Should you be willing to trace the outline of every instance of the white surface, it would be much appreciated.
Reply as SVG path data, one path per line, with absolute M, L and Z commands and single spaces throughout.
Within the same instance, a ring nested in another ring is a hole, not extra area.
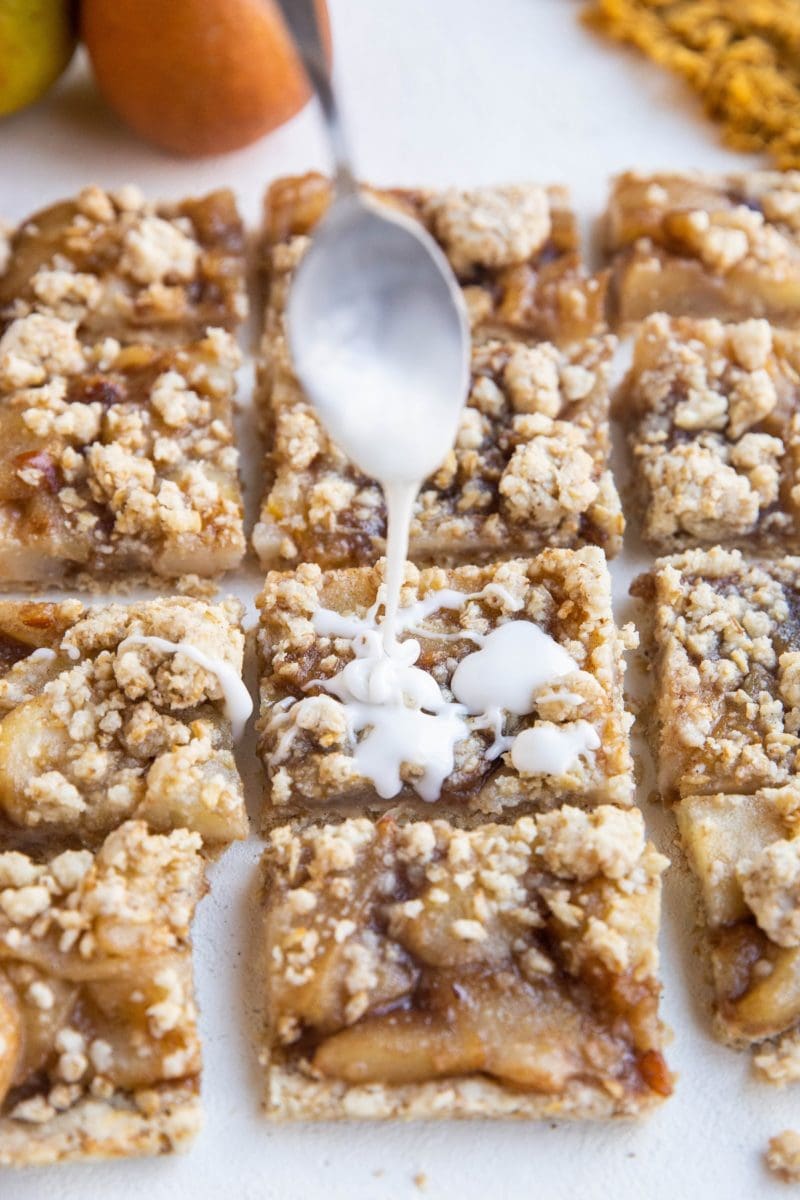
M 260 1078 L 251 1034 L 259 1000 L 251 963 L 252 882 L 260 845 L 254 837 L 213 868 L 213 892 L 201 905 L 195 935 L 205 1055 L 205 1129 L 188 1157 L 13 1173 L 0 1171 L 0 1200 L 175 1200 L 219 1200 L 379 1200 L 421 1196 L 484 1200 L 524 1197 L 558 1200 L 779 1197 L 789 1193 L 765 1173 L 759 1157 L 769 1135 L 800 1121 L 800 1091 L 780 1093 L 749 1079 L 749 1059 L 718 1046 L 709 1038 L 704 994 L 683 874 L 674 869 L 667 881 L 663 935 L 664 1015 L 676 1032 L 669 1062 L 681 1074 L 674 1098 L 642 1125 L 588 1126 L 472 1123 L 459 1125 L 267 1127 L 259 1113 Z M 677 81 L 626 53 L 597 43 L 578 26 L 575 0 L 334 0 L 332 6 L 338 69 L 361 171 L 379 182 L 469 183 L 531 178 L 568 182 L 585 217 L 601 210 L 608 173 L 628 167 L 745 165 L 719 147 L 716 133 Z M 94 101 L 78 67 L 51 99 L 0 126 L 0 211 L 13 219 L 92 180 L 108 185 L 134 180 L 154 194 L 175 195 L 229 183 L 237 189 L 248 220 L 256 220 L 262 186 L 274 176 L 324 162 L 316 115 L 311 109 L 261 144 L 225 158 L 195 163 L 170 160 L 130 138 Z M 646 817 L 663 849 L 674 835 L 671 819 L 645 802 Z M 259 785 L 250 740 L 242 747 L 241 762 L 249 780 L 253 813 L 257 810 Z M 614 564 L 620 616 L 626 616 L 625 592 L 636 560 Z M 235 590 L 252 595 L 258 578 L 253 572 Z M 249 471 L 249 500 L 255 500 L 257 473 Z M 423 1192 L 412 1181 L 419 1171 L 428 1178 Z

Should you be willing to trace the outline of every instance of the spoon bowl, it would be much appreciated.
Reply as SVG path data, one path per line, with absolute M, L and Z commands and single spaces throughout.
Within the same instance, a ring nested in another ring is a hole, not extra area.
M 315 231 L 314 238 L 295 275 L 287 304 L 288 338 L 296 374 L 335 441 L 362 470 L 383 482 L 416 483 L 436 470 L 453 444 L 469 384 L 469 324 L 461 290 L 443 253 L 420 225 L 355 192 L 339 196 Z M 374 430 L 382 430 L 378 443 Z

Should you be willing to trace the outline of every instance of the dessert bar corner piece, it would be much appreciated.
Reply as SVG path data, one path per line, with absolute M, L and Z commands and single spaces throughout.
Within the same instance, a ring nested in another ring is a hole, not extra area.
M 108 335 L 123 341 L 175 344 L 202 337 L 209 326 L 234 330 L 247 315 L 244 262 L 245 234 L 232 192 L 223 189 L 199 198 L 157 205 L 147 202 L 139 190 L 129 185 L 111 193 L 91 185 L 73 199 L 59 202 L 33 215 L 9 236 L 4 269 L 0 269 L 0 329 L 14 318 L 36 312 L 76 322 L 81 337 L 91 342 Z
M 205 881 L 198 836 L 183 829 L 167 835 L 149 834 L 143 822 L 128 822 L 111 834 L 97 851 L 69 850 L 40 860 L 15 852 L 0 853 L 0 1137 L 0 1165 L 38 1165 L 86 1158 L 154 1154 L 186 1147 L 200 1125 L 200 1050 L 193 993 L 189 925 Z
M 654 734 L 660 792 L 668 802 L 695 794 L 746 793 L 790 783 L 800 772 L 800 557 L 748 563 L 738 551 L 696 550 L 657 561 L 650 573 L 634 583 L 634 593 L 647 600 L 653 615 Z
M 200 834 L 209 851 L 248 835 L 243 790 L 232 752 L 232 729 L 227 708 L 241 698 L 234 682 L 241 674 L 244 639 L 240 628 L 241 606 L 234 599 L 215 604 L 187 598 L 169 598 L 89 608 L 74 600 L 57 603 L 0 601 L 0 850 L 26 849 L 36 853 L 79 845 L 93 847 L 129 817 L 143 821 L 154 830 L 166 832 L 182 826 Z
M 580 551 L 548 550 L 533 558 L 484 567 L 406 569 L 399 620 L 404 649 L 396 683 L 360 684 L 359 673 L 368 665 L 363 653 L 378 635 L 377 614 L 382 603 L 382 567 L 325 572 L 309 563 L 292 572 L 269 574 L 258 602 L 261 614 L 258 641 L 261 674 L 260 753 L 268 776 L 267 826 L 295 816 L 374 813 L 390 808 L 475 820 L 479 815 L 506 816 L 570 801 L 578 805 L 632 804 L 633 780 L 623 688 L 625 634 L 613 624 L 608 568 L 601 550 L 587 547 Z
M 610 557 L 620 550 L 625 521 L 609 465 L 609 380 L 616 339 L 606 335 L 562 350 L 548 342 L 532 346 L 501 340 L 484 341 L 472 348 L 472 384 L 453 447 L 436 473 L 426 480 L 415 503 L 410 533 L 410 558 L 427 563 L 483 562 L 557 546 L 601 545 Z M 386 509 L 380 486 L 349 461 L 327 434 L 294 375 L 281 320 L 265 334 L 260 392 L 261 418 L 267 445 L 267 488 L 252 542 L 265 566 L 293 565 L 297 561 L 316 561 L 329 568 L 372 563 L 385 547 Z
M 468 189 L 368 189 L 374 199 L 423 224 L 444 251 L 463 289 L 476 335 L 501 334 L 563 342 L 574 341 L 605 331 L 606 273 L 588 275 L 581 262 L 578 226 L 565 187 L 526 183 Z M 268 277 L 289 251 L 293 258 L 300 252 L 297 239 L 306 239 L 325 212 L 331 197 L 330 181 L 317 173 L 276 180 L 266 192 L 264 207 L 264 250 Z
M 800 548 L 800 332 L 772 330 L 766 321 L 758 319 L 727 325 L 716 320 L 670 319 L 659 313 L 641 324 L 635 342 L 633 363 L 617 400 L 618 415 L 626 423 L 633 462 L 634 487 L 645 541 L 662 554 L 701 545 L 725 544 L 753 550 L 790 552 Z
M 508 826 L 483 825 L 464 832 L 441 820 L 400 825 L 352 818 L 337 826 L 275 829 L 264 857 L 263 952 L 267 1006 L 267 1112 L 274 1118 L 604 1117 L 641 1114 L 671 1093 L 671 1077 L 662 1056 L 663 1032 L 658 1016 L 657 943 L 662 858 L 646 840 L 639 811 L 602 806 L 590 814 L 567 806 Z
M 684 849 L 699 883 L 714 985 L 716 1030 L 723 1039 L 739 1046 L 789 1034 L 790 1038 L 800 1036 L 800 789 L 796 780 L 780 789 L 764 789 L 748 795 L 698 795 L 685 797 L 676 808 Z M 782 1083 L 792 1077 L 790 1060 L 780 1052 L 780 1043 L 760 1066 L 761 1076 Z
M 624 324 L 658 311 L 679 315 L 733 319 L 762 316 L 784 325 L 800 325 L 800 172 L 757 171 L 723 176 L 665 173 L 644 176 L 631 171 L 614 180 L 606 221 L 606 245 L 613 258 L 613 296 L 618 320 Z
M 218 328 L 179 348 L 160 348 L 144 343 L 124 346 L 110 337 L 89 345 L 77 339 L 75 321 L 34 313 L 11 322 L 0 339 L 0 577 L 6 586 L 36 582 L 92 584 L 112 577 L 215 575 L 237 566 L 244 553 L 243 516 L 232 416 L 239 351 L 231 335 Z

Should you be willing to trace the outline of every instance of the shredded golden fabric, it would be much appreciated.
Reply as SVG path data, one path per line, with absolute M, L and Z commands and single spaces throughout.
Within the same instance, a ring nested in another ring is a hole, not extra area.
M 588 25 L 619 40 L 635 45 L 655 61 L 684 76 L 701 96 L 709 113 L 723 123 L 725 141 L 735 148 L 751 151 L 769 150 L 781 168 L 800 168 L 800 0 L 592 0 L 583 17 Z

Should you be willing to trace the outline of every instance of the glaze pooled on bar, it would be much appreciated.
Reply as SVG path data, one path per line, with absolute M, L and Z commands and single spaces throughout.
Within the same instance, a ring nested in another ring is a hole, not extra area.
M 424 801 L 436 802 L 446 779 L 454 771 L 454 748 L 477 728 L 493 730 L 494 738 L 485 755 L 491 760 L 510 750 L 513 764 L 520 773 L 564 775 L 584 756 L 600 746 L 596 728 L 584 720 L 556 726 L 549 721 L 511 737 L 503 736 L 506 713 L 521 717 L 532 712 L 541 689 L 578 671 L 578 664 L 555 640 L 530 621 L 511 620 L 484 634 L 472 631 L 444 636 L 471 639 L 477 648 L 460 661 L 449 684 L 454 699 L 448 700 L 433 676 L 416 665 L 421 649 L 418 637 L 441 636 L 422 629 L 419 623 L 441 609 L 456 609 L 500 586 L 492 584 L 476 594 L 444 589 L 397 612 L 396 633 L 413 628 L 418 638 L 395 639 L 388 652 L 377 612 L 383 602 L 384 588 L 365 617 L 345 616 L 325 607 L 318 609 L 312 620 L 317 633 L 351 641 L 354 656 L 333 678 L 314 682 L 342 703 L 357 772 L 372 782 L 380 798 L 391 799 L 402 790 L 401 768 L 405 763 L 419 769 L 412 787 Z M 310 696 L 275 714 L 274 720 L 286 728 L 271 761 L 280 764 L 317 697 Z M 508 606 L 515 607 L 513 599 L 506 594 Z

